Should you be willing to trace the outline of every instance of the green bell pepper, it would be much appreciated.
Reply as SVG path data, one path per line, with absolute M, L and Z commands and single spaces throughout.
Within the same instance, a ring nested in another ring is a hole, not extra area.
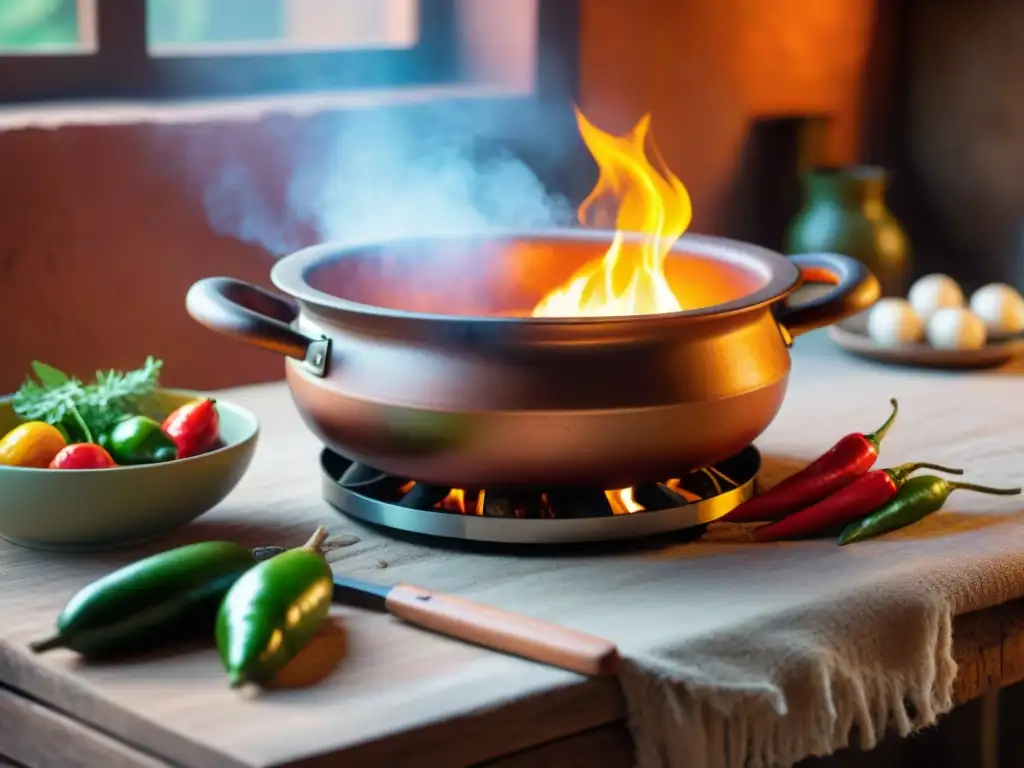
M 171 461 L 177 458 L 177 448 L 173 439 L 164 433 L 159 422 L 145 416 L 134 416 L 120 422 L 111 430 L 105 446 L 119 465 L 129 465 L 150 464 Z

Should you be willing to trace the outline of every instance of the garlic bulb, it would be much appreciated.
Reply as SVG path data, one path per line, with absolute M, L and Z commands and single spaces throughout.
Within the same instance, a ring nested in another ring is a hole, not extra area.
M 942 274 L 930 274 L 919 279 L 912 285 L 908 293 L 908 300 L 921 319 L 927 323 L 930 317 L 937 311 L 944 308 L 964 306 L 964 295 L 959 285 L 949 276 Z
M 870 338 L 879 346 L 895 347 L 913 344 L 921 341 L 924 335 L 924 324 L 907 300 L 899 298 L 882 298 L 869 311 L 867 322 L 867 331 Z
M 966 309 L 958 307 L 946 307 L 935 312 L 928 321 L 926 331 L 929 343 L 937 349 L 958 350 L 972 350 L 982 348 L 987 340 L 985 325 L 977 315 Z
M 984 322 L 989 338 L 1003 338 L 1019 334 L 1024 330 L 1024 299 L 1019 292 L 1010 286 L 1002 283 L 992 283 L 981 288 L 972 295 L 970 301 L 970 308 Z

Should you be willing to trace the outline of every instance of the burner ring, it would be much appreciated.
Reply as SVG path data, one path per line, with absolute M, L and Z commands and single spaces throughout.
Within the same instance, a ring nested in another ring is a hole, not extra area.
M 755 447 L 751 446 L 716 466 L 729 465 L 730 476 L 738 485 L 721 493 L 683 506 L 608 516 L 577 518 L 531 519 L 495 517 L 411 508 L 373 498 L 339 484 L 340 477 L 353 462 L 327 449 L 321 452 L 322 490 L 324 499 L 341 513 L 365 522 L 418 535 L 501 544 L 562 544 L 637 539 L 673 532 L 702 525 L 720 518 L 753 495 L 755 480 L 761 466 L 761 455 Z

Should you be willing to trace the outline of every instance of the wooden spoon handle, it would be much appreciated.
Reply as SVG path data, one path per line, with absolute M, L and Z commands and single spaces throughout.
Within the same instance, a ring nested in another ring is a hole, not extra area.
M 438 633 L 504 652 L 590 676 L 615 674 L 619 658 L 617 648 L 610 642 L 590 635 L 452 596 L 435 593 L 415 586 L 400 584 L 391 589 L 386 600 L 387 609 L 393 615 L 410 623 Z

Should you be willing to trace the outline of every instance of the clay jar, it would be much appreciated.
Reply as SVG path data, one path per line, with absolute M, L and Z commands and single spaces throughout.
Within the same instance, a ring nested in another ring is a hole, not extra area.
M 911 264 L 911 253 L 908 239 L 902 227 L 886 206 L 887 173 L 883 168 L 868 166 L 820 167 L 806 172 L 803 178 L 804 198 L 803 207 L 790 224 L 787 234 L 787 252 L 791 254 L 833 252 L 849 256 L 861 262 L 878 278 L 884 296 L 904 296 L 907 290 Z

